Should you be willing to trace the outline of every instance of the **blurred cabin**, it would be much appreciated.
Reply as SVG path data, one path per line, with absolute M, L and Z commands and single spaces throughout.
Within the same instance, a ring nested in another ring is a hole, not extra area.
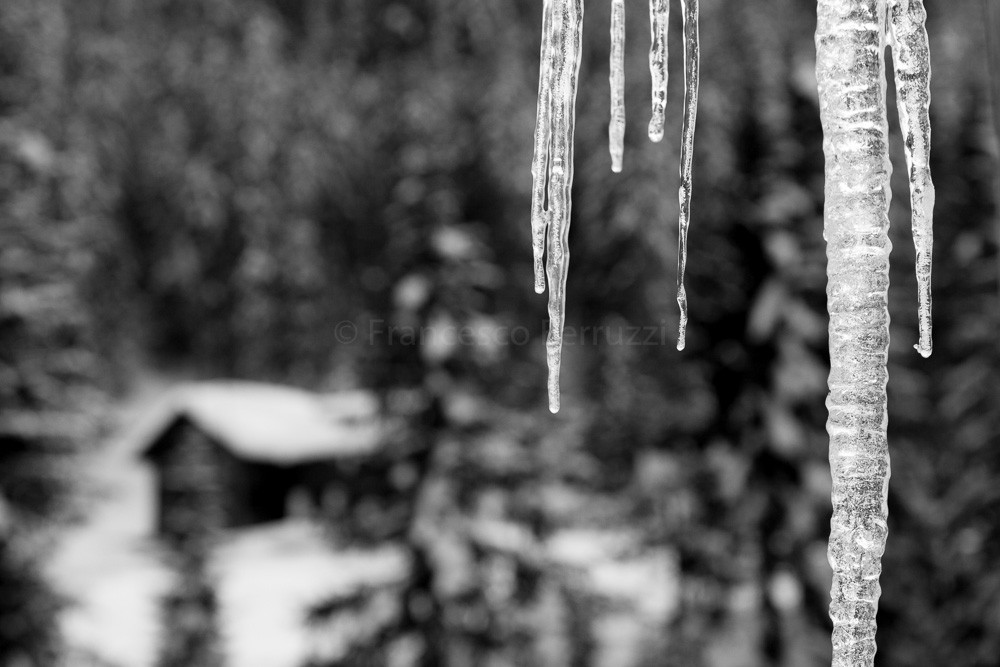
M 333 503 L 342 506 L 361 491 L 359 483 L 373 493 L 389 493 L 395 458 L 385 453 L 387 428 L 374 393 L 361 391 L 321 395 L 285 386 L 246 382 L 202 382 L 182 386 L 171 393 L 158 409 L 138 446 L 142 458 L 154 467 L 157 502 L 156 523 L 159 536 L 173 543 L 191 535 L 219 529 L 246 527 L 296 516 L 321 514 Z

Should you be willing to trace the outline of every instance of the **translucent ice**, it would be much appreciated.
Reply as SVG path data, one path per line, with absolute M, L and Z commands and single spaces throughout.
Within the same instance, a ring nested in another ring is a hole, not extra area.
M 934 189 L 930 176 L 929 78 L 930 69 L 925 10 L 921 0 L 818 0 L 817 71 L 826 158 L 825 237 L 827 241 L 831 368 L 827 403 L 833 495 L 829 557 L 833 570 L 830 613 L 833 620 L 833 667 L 869 667 L 873 666 L 881 561 L 887 535 L 887 491 L 890 469 L 886 432 L 886 365 L 889 341 L 887 299 L 890 243 L 887 235 L 890 167 L 887 144 L 885 48 L 892 47 L 901 128 L 904 136 L 917 262 L 920 335 L 917 348 L 924 357 L 931 354 L 931 301 L 930 286 Z
M 554 413 L 559 407 L 559 380 L 565 316 L 566 280 L 569 253 L 568 242 L 573 174 L 573 142 L 576 100 L 582 44 L 583 0 L 544 0 L 537 115 L 531 172 L 533 177 L 531 219 L 534 287 L 541 294 L 548 285 L 550 326 L 547 341 L 549 407 Z M 699 89 L 700 60 L 698 0 L 681 0 L 684 29 L 684 103 L 680 165 L 678 256 L 678 302 L 680 310 L 678 349 L 685 347 L 687 319 L 687 296 L 684 282 L 687 263 L 687 241 L 691 215 L 693 149 Z M 610 61 L 611 115 L 608 132 L 612 171 L 622 170 L 625 125 L 624 80 L 625 12 L 624 0 L 612 0 Z M 654 141 L 662 141 L 667 90 L 667 36 L 670 0 L 650 0 L 651 46 L 649 60 L 652 79 L 652 115 L 648 135 Z
M 931 178 L 929 162 L 930 148 L 930 66 L 928 38 L 925 27 L 926 11 L 922 0 L 889 0 L 889 41 L 892 50 L 900 127 L 904 136 L 904 145 L 910 190 L 912 225 L 916 257 L 916 271 L 918 286 L 919 343 L 914 347 L 925 357 L 931 356 L 932 348 L 931 315 L 931 273 L 933 237 L 932 232 L 935 191 Z
M 610 100 L 609 147 L 612 163 L 612 171 L 617 173 L 622 171 L 626 117 L 625 113 L 624 58 L 625 30 L 625 17 L 624 0 L 612 0 L 610 68 Z
M 649 57 L 649 61 L 652 83 L 652 112 L 648 130 L 648 137 L 654 142 L 661 142 L 664 135 L 665 113 L 667 94 L 668 72 L 667 32 L 669 15 L 669 0 L 650 0 L 651 47 Z
M 548 383 L 549 405 L 553 413 L 559 410 L 559 381 L 565 315 L 566 281 L 569 256 L 568 237 L 571 215 L 571 194 L 573 178 L 573 153 L 575 122 L 575 105 L 578 83 L 581 51 L 584 0 L 546 0 L 543 9 L 543 22 L 538 109 L 532 168 L 532 238 L 535 286 L 536 292 L 543 292 L 548 281 L 550 326 L 546 344 L 549 375 Z M 547 253 L 547 260 L 543 272 L 542 263 Z
M 700 63 L 699 22 L 699 0 L 681 0 L 684 26 L 684 47 L 685 89 L 680 162 L 679 215 L 678 250 L 678 271 L 677 275 L 678 293 L 677 300 L 679 308 L 680 320 L 677 350 L 683 350 L 686 343 L 686 331 L 688 319 L 688 309 L 686 289 L 684 284 L 687 261 L 687 240 L 691 213 L 692 179 L 694 140 L 699 91 Z
M 531 218 L 533 263 L 534 267 L 534 285 L 536 293 L 543 293 L 545 288 L 544 256 L 549 215 L 546 209 L 548 176 L 551 139 L 552 78 L 559 45 L 556 41 L 560 37 L 553 29 L 553 12 L 558 0 L 544 0 L 537 110 L 533 156 L 531 170 L 533 180 Z

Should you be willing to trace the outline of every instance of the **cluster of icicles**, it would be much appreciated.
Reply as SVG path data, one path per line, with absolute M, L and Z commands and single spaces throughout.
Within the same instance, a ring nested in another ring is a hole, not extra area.
M 581 55 L 584 0 L 544 0 L 537 116 L 531 172 L 533 177 L 531 219 L 535 291 L 540 294 L 549 289 L 549 331 L 547 340 L 548 394 L 550 411 L 558 412 L 560 404 L 559 380 L 565 320 L 566 282 L 569 256 L 568 237 L 571 215 L 575 106 Z M 678 349 L 684 349 L 687 321 L 687 302 L 684 279 L 687 257 L 687 236 L 691 209 L 693 145 L 698 96 L 699 62 L 698 0 L 681 0 L 684 26 L 685 92 L 680 169 L 680 208 L 677 300 L 680 310 Z M 622 171 L 625 127 L 624 80 L 625 13 L 624 0 L 612 0 L 610 73 L 611 96 L 611 120 L 609 126 L 609 146 L 613 172 Z M 649 59 L 652 82 L 652 111 L 648 134 L 651 141 L 658 142 L 663 139 L 668 78 L 667 37 L 670 0 L 650 0 L 651 44 Z
M 885 547 L 889 469 L 886 408 L 889 262 L 888 211 L 890 202 L 885 48 L 892 47 L 899 120 L 904 136 L 916 261 L 919 313 L 919 341 L 915 348 L 925 357 L 931 354 L 931 262 L 934 189 L 930 176 L 930 66 L 923 0 L 818 0 L 817 75 L 826 160 L 825 219 L 824 235 L 827 242 L 831 369 L 827 402 L 833 496 L 829 557 L 833 570 L 830 613 L 833 621 L 833 667 L 869 667 L 873 666 L 881 557 Z M 584 0 L 544 0 L 538 111 L 532 165 L 533 184 L 531 217 L 535 290 L 542 294 L 548 280 L 550 326 L 547 344 L 549 409 L 559 410 L 559 379 L 564 325 L 573 160 L 573 140 L 584 5 Z M 684 349 L 687 309 L 684 278 L 691 197 L 691 170 L 699 75 L 698 0 L 683 0 L 685 97 L 682 133 L 678 271 L 679 349 Z M 625 118 L 624 97 L 624 0 L 611 0 L 611 118 L 609 134 L 612 171 L 622 169 Z M 649 0 L 651 27 L 652 118 L 649 125 L 650 140 L 662 141 L 667 87 L 667 31 L 669 0 Z

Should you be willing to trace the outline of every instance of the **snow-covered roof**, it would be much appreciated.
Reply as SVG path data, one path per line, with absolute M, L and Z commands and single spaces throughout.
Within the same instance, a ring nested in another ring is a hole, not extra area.
M 371 392 L 363 391 L 318 394 L 287 386 L 243 381 L 211 381 L 184 384 L 171 391 L 152 412 L 136 439 L 136 450 L 145 455 L 150 453 L 167 430 L 182 417 L 187 419 L 233 453 L 248 460 L 285 464 L 329 458 L 360 455 L 372 452 L 378 448 L 383 430 L 376 397 Z

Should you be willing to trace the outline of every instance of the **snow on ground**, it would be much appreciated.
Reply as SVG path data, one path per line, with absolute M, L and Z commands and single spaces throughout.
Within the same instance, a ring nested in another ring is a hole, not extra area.
M 158 602 L 171 585 L 172 573 L 163 565 L 153 539 L 154 489 L 152 472 L 136 458 L 134 439 L 125 428 L 121 437 L 96 454 L 80 472 L 87 485 L 98 492 L 100 499 L 87 513 L 87 522 L 66 534 L 48 569 L 57 586 L 77 602 L 62 615 L 61 625 L 69 646 L 121 667 L 148 667 L 154 663 L 160 630 Z M 308 607 L 333 595 L 346 593 L 362 584 L 376 584 L 399 578 L 407 565 L 402 551 L 389 547 L 368 551 L 338 551 L 325 540 L 316 526 L 304 521 L 287 521 L 229 533 L 224 537 L 212 561 L 220 605 L 220 627 L 229 664 L 245 667 L 294 667 L 315 647 L 304 620 Z M 586 571 L 590 587 L 598 594 L 627 603 L 627 607 L 598 621 L 599 664 L 617 667 L 631 663 L 644 628 L 659 627 L 676 609 L 678 591 L 675 556 L 667 550 L 637 550 L 637 536 L 628 530 L 573 529 L 559 532 L 541 547 L 547 559 Z M 476 528 L 481 537 L 494 533 L 495 540 L 514 549 L 522 541 L 486 522 Z M 126 411 L 126 422 L 138 423 L 149 410 L 149 400 L 140 400 Z M 163 395 L 160 387 L 146 396 Z
M 332 595 L 352 590 L 361 583 L 376 583 L 400 578 L 407 564 L 400 549 L 386 548 L 375 551 L 337 551 L 327 543 L 316 526 L 304 521 L 286 521 L 226 535 L 212 560 L 212 570 L 220 605 L 220 627 L 228 663 L 242 667 L 292 667 L 301 664 L 312 647 L 304 620 L 308 608 Z M 62 629 L 70 645 L 123 667 L 145 667 L 153 664 L 159 637 L 159 600 L 169 588 L 173 574 L 162 564 L 152 541 L 141 533 L 123 529 L 127 524 L 114 518 L 134 511 L 126 494 L 108 500 L 107 507 L 95 513 L 94 520 L 67 538 L 53 562 L 52 577 L 77 603 L 62 616 Z
M 665 548 L 637 548 L 639 535 L 633 530 L 583 529 L 567 529 L 555 533 L 547 543 L 548 552 L 553 561 L 581 568 L 587 570 L 589 583 L 594 592 L 612 599 L 629 601 L 643 618 L 662 621 L 674 613 L 678 602 L 678 565 L 673 551 Z
M 558 531 L 547 542 L 549 557 L 554 561 L 586 571 L 586 581 L 590 590 L 605 599 L 618 602 L 623 606 L 602 612 L 595 621 L 593 629 L 596 641 L 595 664 L 601 667 L 621 667 L 639 663 L 644 642 L 676 613 L 679 601 L 679 578 L 676 554 L 668 548 L 640 547 L 640 535 L 632 529 L 578 528 Z
M 98 495 L 93 507 L 87 508 L 85 522 L 64 535 L 47 568 L 51 579 L 75 603 L 62 614 L 61 628 L 70 648 L 122 667 L 147 667 L 154 663 L 159 637 L 159 599 L 169 590 L 173 575 L 163 563 L 152 535 L 155 510 L 153 473 L 138 460 L 128 429 L 80 467 L 81 481 Z M 402 552 L 388 548 L 368 552 L 338 551 L 309 523 L 288 521 L 230 533 L 223 538 L 213 562 L 220 604 L 220 627 L 230 664 L 246 667 L 281 667 L 299 665 L 309 647 L 304 618 L 310 604 L 365 583 L 376 583 L 400 576 L 405 564 Z M 149 412 L 150 400 L 142 396 L 133 406 L 126 406 L 124 422 L 134 430 Z M 154 396 L 163 392 L 154 389 L 146 396 Z
M 97 494 L 94 505 L 86 510 L 86 522 L 72 528 L 62 539 L 48 566 L 49 575 L 59 589 L 73 601 L 73 605 L 63 613 L 60 624 L 69 646 L 91 652 L 112 663 L 126 667 L 142 667 L 151 664 L 158 631 L 157 601 L 170 585 L 171 575 L 156 557 L 148 542 L 153 514 L 153 476 L 116 443 L 112 443 L 81 464 L 81 484 Z
M 300 665 L 312 648 L 305 624 L 306 611 L 336 593 L 348 592 L 362 583 L 371 584 L 399 580 L 407 567 L 403 551 L 390 547 L 370 551 L 333 551 L 313 524 L 302 522 L 287 522 L 236 533 L 219 549 L 214 566 L 219 575 L 219 597 L 226 654 L 230 664 L 246 667 L 279 667 Z

